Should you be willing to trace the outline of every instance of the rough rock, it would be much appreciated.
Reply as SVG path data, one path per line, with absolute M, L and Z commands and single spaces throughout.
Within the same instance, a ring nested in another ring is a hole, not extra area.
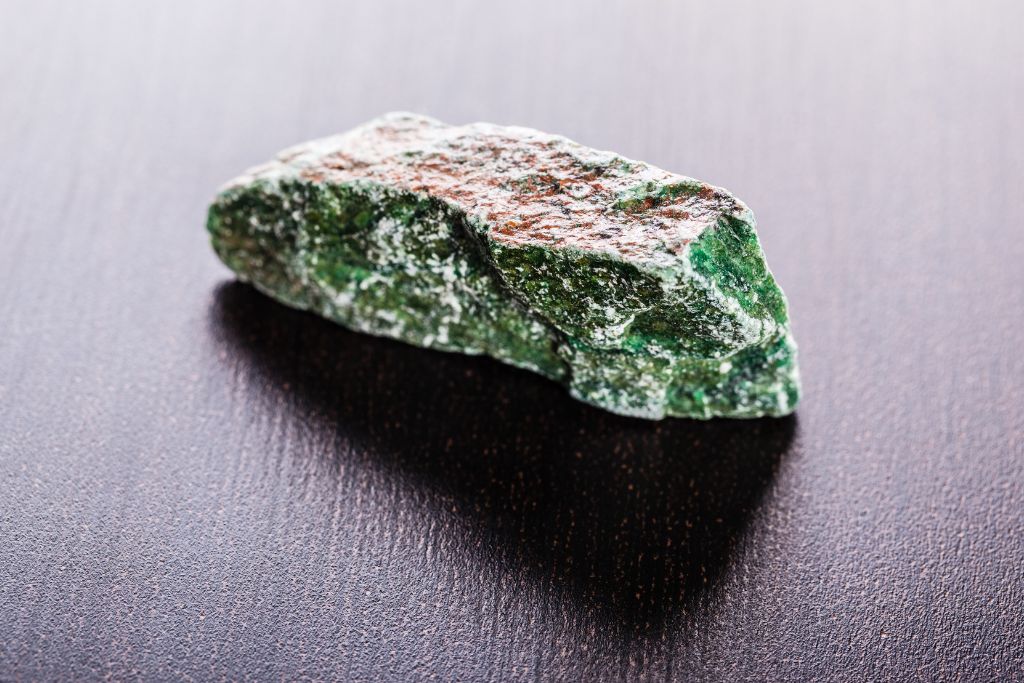
M 490 356 L 565 383 L 574 397 L 617 413 L 648 418 L 783 415 L 792 412 L 800 395 L 795 345 L 789 331 L 786 299 L 765 263 L 750 210 L 726 190 L 536 130 L 479 123 L 455 127 L 413 114 L 389 114 L 344 134 L 296 146 L 226 185 L 210 208 L 208 226 L 216 253 L 238 276 L 283 303 L 317 313 L 353 329 L 435 349 Z

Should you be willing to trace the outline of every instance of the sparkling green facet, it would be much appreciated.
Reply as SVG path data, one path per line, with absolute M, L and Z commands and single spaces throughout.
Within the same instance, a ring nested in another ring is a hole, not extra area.
M 785 298 L 767 268 L 749 209 L 722 189 L 536 131 L 479 124 L 455 128 L 418 115 L 391 114 L 346 134 L 284 151 L 275 162 L 251 170 L 225 187 L 210 209 L 208 226 L 216 253 L 239 277 L 288 305 L 315 312 L 353 329 L 435 349 L 490 356 L 565 383 L 574 397 L 617 413 L 649 418 L 783 415 L 792 412 L 800 395 L 794 344 L 789 332 Z

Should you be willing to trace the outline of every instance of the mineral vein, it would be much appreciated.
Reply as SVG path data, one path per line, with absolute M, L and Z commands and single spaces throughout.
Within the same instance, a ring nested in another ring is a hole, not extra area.
M 294 147 L 227 184 L 210 208 L 208 226 L 217 255 L 241 278 L 288 305 L 313 311 L 353 329 L 437 349 L 490 356 L 565 383 L 574 397 L 617 413 L 648 418 L 783 415 L 792 412 L 800 394 L 795 345 L 789 332 L 786 301 L 765 263 L 750 210 L 725 190 L 642 163 L 526 128 L 482 124 L 452 127 L 421 115 L 388 114 L 347 133 Z

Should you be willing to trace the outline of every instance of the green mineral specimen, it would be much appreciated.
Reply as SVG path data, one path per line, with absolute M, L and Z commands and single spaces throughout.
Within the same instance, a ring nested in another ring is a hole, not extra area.
M 647 418 L 781 416 L 792 412 L 800 395 L 795 344 L 788 330 L 787 302 L 766 265 L 750 209 L 726 191 L 689 178 L 527 128 L 477 124 L 455 127 L 419 115 L 388 114 L 345 134 L 300 145 L 227 184 L 209 210 L 208 227 L 216 254 L 242 279 L 285 304 L 315 312 L 352 329 L 441 350 L 486 355 L 564 383 L 575 398 L 614 412 Z

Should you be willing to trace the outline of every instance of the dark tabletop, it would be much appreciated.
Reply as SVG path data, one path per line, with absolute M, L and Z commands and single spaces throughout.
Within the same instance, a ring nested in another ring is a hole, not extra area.
M 688 680 L 1024 680 L 1024 51 L 1020 2 L 579 2 L 124 2 L 13 2 L 0 11 L 0 679 Z M 770 264 L 789 297 L 806 393 L 795 417 L 775 420 L 655 423 L 618 417 L 577 403 L 555 384 L 489 360 L 431 352 L 360 335 L 276 304 L 235 281 L 211 253 L 204 228 L 206 204 L 223 181 L 290 144 L 336 132 L 395 108 L 421 112 L 455 123 L 482 120 L 533 126 L 727 187 L 753 207 Z

